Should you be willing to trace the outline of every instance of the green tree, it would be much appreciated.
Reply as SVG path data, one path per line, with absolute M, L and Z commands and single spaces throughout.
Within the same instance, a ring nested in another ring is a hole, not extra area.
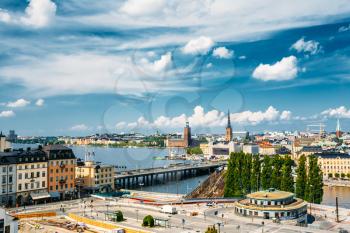
M 203 154 L 203 152 L 201 148 L 199 147 L 190 147 L 186 149 L 187 154 L 194 155 Z
M 307 178 L 306 161 L 306 157 L 303 155 L 299 158 L 298 165 L 296 172 L 297 174 L 296 182 L 296 186 L 295 191 L 296 197 L 304 199 L 305 197 L 306 188 L 307 182 Z
M 144 217 L 143 221 L 142 226 L 154 227 L 154 220 L 153 216 L 149 215 L 148 215 Z
M 251 185 L 250 181 L 252 162 L 252 155 L 250 154 L 245 154 L 247 155 L 242 155 L 242 173 L 241 171 L 242 184 L 243 194 L 249 194 L 251 191 Z
M 231 153 L 230 158 L 228 162 L 227 169 L 225 176 L 224 196 L 225 197 L 233 197 L 234 195 L 235 190 L 234 183 L 234 173 L 235 167 L 234 158 L 234 153 Z
M 272 171 L 271 178 L 270 187 L 277 189 L 280 189 L 281 185 L 281 171 L 283 162 L 280 156 L 278 155 L 274 155 L 272 161 L 271 160 Z
M 260 188 L 260 183 L 261 169 L 261 165 L 259 155 L 255 154 L 257 155 L 253 155 L 252 162 L 251 174 L 250 179 L 251 191 L 254 192 L 259 190 Z
M 261 183 L 262 189 L 266 190 L 267 189 L 271 187 L 270 185 L 271 183 L 271 175 L 272 171 L 270 157 L 266 155 L 265 155 L 263 160 L 261 176 Z
M 335 173 L 335 177 L 338 178 L 339 178 L 339 173 Z
M 218 232 L 216 228 L 215 229 L 215 225 L 213 226 L 209 226 L 205 232 L 206 233 L 217 233 Z
M 280 188 L 282 191 L 286 191 L 294 193 L 294 182 L 292 174 L 292 170 L 293 162 L 292 160 L 289 156 L 283 159 L 282 171 L 282 175 Z
M 116 221 L 119 222 L 124 221 L 123 213 L 122 212 L 118 210 L 119 211 L 117 211 L 114 213 L 116 217 Z
M 309 155 L 308 177 L 307 186 L 306 200 L 310 202 L 317 203 L 319 203 L 318 204 L 322 202 L 323 192 L 323 175 L 321 170 L 318 164 L 318 160 L 316 156 L 315 155 L 311 155 L 310 157 Z

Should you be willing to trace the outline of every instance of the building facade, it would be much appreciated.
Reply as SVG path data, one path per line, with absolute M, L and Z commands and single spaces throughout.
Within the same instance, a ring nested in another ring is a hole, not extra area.
M 189 125 L 189 122 L 186 122 L 186 126 L 184 128 L 183 134 L 183 138 L 169 138 L 165 139 L 165 146 L 168 147 L 175 147 L 186 148 L 190 146 L 191 146 L 192 140 L 191 133 L 191 129 Z
M 2 206 L 12 207 L 15 205 L 16 197 L 16 157 L 10 156 L 0 155 L 0 177 L 1 181 L 0 198 L 0 202 Z
M 6 140 L 6 136 L 1 133 L 3 132 L 0 132 L 0 152 L 3 152 L 10 148 L 11 148 L 11 144 Z
M 13 151 L 8 153 L 17 156 L 16 171 L 16 182 L 17 186 L 16 201 L 17 205 L 24 205 L 36 203 L 45 202 L 50 198 L 50 196 L 47 191 L 47 168 L 48 166 L 47 161 L 47 157 L 45 153 L 42 149 L 32 150 L 25 150 L 27 151 L 21 150 Z
M 270 219 L 291 220 L 300 223 L 306 223 L 307 211 L 307 203 L 301 199 L 295 198 L 293 193 L 282 191 L 276 190 L 272 188 L 271 189 L 248 194 L 246 199 L 235 202 L 235 212 L 237 215 L 260 218 L 266 219 Z
M 78 192 L 82 191 L 86 191 L 90 193 L 101 192 L 109 192 L 115 189 L 115 178 L 114 180 L 115 173 L 115 169 L 113 165 L 106 165 L 95 162 L 93 158 L 95 154 L 91 153 L 86 156 L 85 162 L 77 163 L 75 174 L 76 176 L 76 181 L 78 189 Z
M 318 163 L 322 171 L 324 179 L 325 178 L 334 178 L 334 177 L 338 178 L 343 177 L 343 178 L 349 175 L 350 175 L 350 155 L 348 154 L 342 153 L 338 153 L 322 152 L 324 153 L 319 153 L 314 155 L 318 158 Z
M 51 197 L 54 198 L 64 199 L 73 197 L 75 192 L 75 174 L 76 158 L 73 152 L 70 148 L 60 145 L 50 145 L 43 148 L 47 156 L 48 160 L 48 180 L 47 178 L 48 186 L 48 191 Z

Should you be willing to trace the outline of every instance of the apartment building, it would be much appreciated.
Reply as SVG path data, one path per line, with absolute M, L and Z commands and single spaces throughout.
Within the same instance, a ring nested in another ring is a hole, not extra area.
M 318 159 L 318 163 L 323 173 L 324 178 L 338 177 L 342 177 L 343 175 L 343 178 L 349 175 L 350 175 L 350 155 L 348 154 L 342 153 L 338 153 L 322 152 L 324 153 L 315 154 L 315 155 Z
M 108 192 L 114 189 L 115 185 L 114 184 L 114 179 L 115 169 L 113 165 L 107 165 L 96 163 L 93 159 L 94 154 L 90 154 L 85 160 L 84 162 L 78 162 L 77 164 L 75 173 L 76 177 L 76 181 L 80 191 L 82 190 L 86 191 L 90 193 L 101 192 Z
M 76 158 L 71 148 L 61 145 L 51 145 L 43 147 L 48 159 L 48 191 L 51 197 L 55 198 L 64 199 L 71 198 L 74 196 L 75 188 L 75 174 Z
M 3 206 L 11 207 L 15 205 L 16 199 L 16 158 L 17 157 L 4 155 L 4 153 L 0 153 L 0 183 L 1 181 L 0 190 L 0 205 Z
M 21 205 L 45 202 L 50 196 L 47 191 L 47 157 L 44 151 L 40 147 L 39 149 L 33 150 L 27 149 L 26 151 L 22 150 L 13 151 L 8 153 L 14 155 L 12 156 L 17 156 L 16 167 L 16 182 L 17 186 L 16 201 L 17 205 Z

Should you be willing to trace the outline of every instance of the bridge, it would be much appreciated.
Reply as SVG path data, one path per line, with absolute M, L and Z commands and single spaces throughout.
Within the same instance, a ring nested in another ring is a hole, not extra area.
M 209 174 L 216 169 L 224 166 L 228 162 L 224 161 L 218 162 L 205 162 L 190 164 L 178 164 L 161 167 L 141 169 L 131 170 L 117 173 L 115 177 L 115 181 L 116 187 L 121 188 L 128 188 L 144 186 L 150 186 L 154 184 L 161 183 L 165 183 L 169 181 L 176 181 L 205 174 Z

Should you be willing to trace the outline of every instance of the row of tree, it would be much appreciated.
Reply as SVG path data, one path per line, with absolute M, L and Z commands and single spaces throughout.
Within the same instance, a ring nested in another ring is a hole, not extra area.
M 296 196 L 307 200 L 311 202 L 320 203 L 322 199 L 323 193 L 322 173 L 317 163 L 317 158 L 310 155 L 309 164 L 310 165 L 306 166 L 306 157 L 301 157 L 297 171 L 296 185 L 294 185 L 293 170 L 295 163 L 289 156 L 281 157 L 280 155 L 268 156 L 263 156 L 240 153 L 231 153 L 226 174 L 224 192 L 224 196 L 227 197 L 243 196 L 247 194 L 261 190 L 265 190 L 269 188 L 273 188 L 285 191 L 296 193 Z

